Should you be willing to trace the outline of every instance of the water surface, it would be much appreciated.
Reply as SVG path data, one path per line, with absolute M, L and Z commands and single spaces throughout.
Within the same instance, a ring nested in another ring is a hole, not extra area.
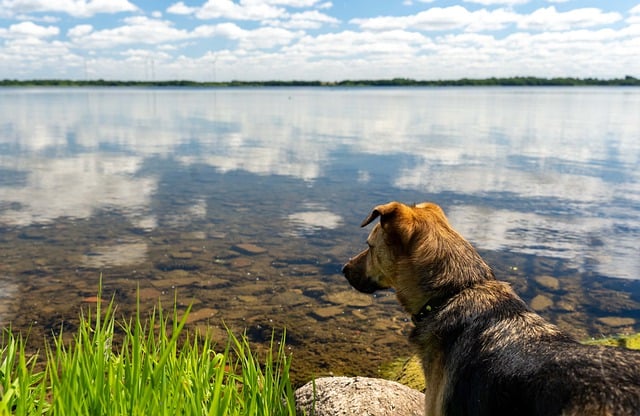
M 210 323 L 213 336 L 223 339 L 223 324 L 247 333 L 256 344 L 269 339 L 273 328 L 287 327 L 288 341 L 301 377 L 326 373 L 375 374 L 375 365 L 409 349 L 405 337 L 411 327 L 390 292 L 371 297 L 355 293 L 340 274 L 340 266 L 363 247 L 367 231 L 357 226 L 374 205 L 396 199 L 409 203 L 431 200 L 443 206 L 454 226 L 480 250 L 501 279 L 509 281 L 523 298 L 546 317 L 580 338 L 640 330 L 640 260 L 638 244 L 640 233 L 640 90 L 627 88 L 581 88 L 171 89 L 0 89 L 0 324 L 36 332 L 48 333 L 73 328 L 79 309 L 93 302 L 101 275 L 107 298 L 113 295 L 124 315 L 134 306 L 138 287 L 145 309 L 160 300 L 170 306 L 176 296 L 181 308 L 193 302 L 192 326 L 204 329 Z

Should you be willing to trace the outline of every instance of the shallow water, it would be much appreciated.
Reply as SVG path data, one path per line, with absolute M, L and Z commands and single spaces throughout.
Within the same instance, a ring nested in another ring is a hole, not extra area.
M 640 174 L 637 168 L 640 157 L 640 90 L 620 88 L 553 88 L 323 89 L 0 89 L 0 325 L 31 331 L 30 341 L 36 348 L 43 333 L 73 330 L 80 309 L 94 302 L 101 275 L 107 299 L 113 296 L 125 316 L 135 307 L 137 289 L 144 309 L 149 311 L 159 298 L 170 308 L 175 296 L 181 308 L 193 302 L 190 325 L 201 328 L 213 324 L 212 336 L 224 340 L 223 323 L 247 334 L 258 345 L 286 326 L 297 378 L 332 373 L 374 375 L 378 364 L 409 352 L 406 337 L 411 325 L 399 309 L 392 293 L 367 296 L 354 292 L 339 273 L 342 263 L 363 248 L 367 231 L 358 227 L 372 206 L 395 199 L 410 203 L 431 200 L 443 206 L 454 226 L 477 247 L 494 268 L 498 277 L 511 282 L 518 293 L 543 315 L 580 338 L 640 330 Z

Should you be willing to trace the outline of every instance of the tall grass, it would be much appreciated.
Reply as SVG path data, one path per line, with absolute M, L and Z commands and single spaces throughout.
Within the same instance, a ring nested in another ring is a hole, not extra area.
M 271 341 L 271 347 L 261 362 L 251 350 L 246 337 L 237 337 L 229 330 L 227 344 L 217 351 L 207 337 L 188 332 L 184 329 L 189 310 L 180 318 L 175 307 L 172 316 L 167 316 L 159 306 L 145 321 L 141 319 L 138 305 L 136 316 L 129 321 L 115 322 L 113 301 L 103 309 L 99 301 L 94 312 L 81 315 L 79 327 L 72 343 L 65 343 L 61 334 L 54 339 L 53 345 L 45 349 L 46 363 L 43 370 L 38 370 L 37 356 L 27 357 L 23 339 L 8 329 L 4 330 L 0 352 L 0 415 L 266 415 L 295 415 L 293 389 L 289 378 L 290 360 L 284 349 L 284 336 L 280 343 Z M 115 347 L 114 334 L 122 331 L 121 342 Z

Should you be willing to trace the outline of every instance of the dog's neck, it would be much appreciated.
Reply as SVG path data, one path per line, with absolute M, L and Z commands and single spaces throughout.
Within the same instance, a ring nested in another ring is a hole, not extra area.
M 448 294 L 444 295 L 437 295 L 433 297 L 421 307 L 419 311 L 411 316 L 412 322 L 416 325 L 424 320 L 431 315 L 436 312 L 452 297 Z

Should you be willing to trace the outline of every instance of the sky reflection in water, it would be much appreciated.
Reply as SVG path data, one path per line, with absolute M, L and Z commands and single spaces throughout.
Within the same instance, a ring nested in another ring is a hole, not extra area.
M 127 218 L 135 227 L 149 231 L 164 227 L 179 227 L 207 217 L 207 195 L 190 195 L 187 207 L 179 202 L 182 191 L 165 182 L 172 171 L 208 166 L 224 178 L 220 191 L 222 197 L 235 188 L 234 171 L 257 175 L 256 192 L 285 200 L 283 212 L 273 213 L 289 221 L 290 231 L 272 235 L 306 236 L 329 230 L 356 234 L 358 221 L 375 204 L 398 198 L 410 203 L 430 199 L 444 206 L 454 226 L 482 250 L 501 250 L 566 259 L 577 268 L 612 277 L 640 279 L 640 174 L 637 168 L 640 156 L 640 91 L 634 89 L 456 88 L 448 89 L 228 89 L 218 90 L 102 89 L 0 89 L 0 227 L 20 227 L 53 223 L 60 218 L 87 219 L 99 211 L 113 211 Z M 102 255 L 86 258 L 86 264 L 98 267 L 140 262 L 147 250 L 144 241 L 129 239 L 118 248 L 104 247 Z M 297 181 L 296 190 L 276 189 L 283 176 Z M 331 190 L 318 196 L 318 188 Z

